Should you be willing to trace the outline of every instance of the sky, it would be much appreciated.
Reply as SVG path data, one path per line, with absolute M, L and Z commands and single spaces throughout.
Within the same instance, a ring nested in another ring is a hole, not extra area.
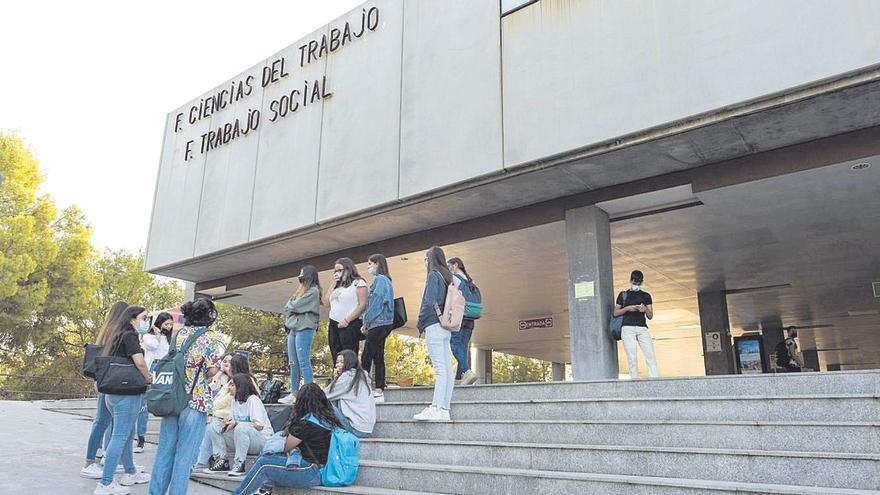
M 33 0 L 4 3 L 2 12 L 0 75 L 0 131 L 16 131 L 36 153 L 46 180 L 41 191 L 50 194 L 61 208 L 73 204 L 82 209 L 93 229 L 93 244 L 100 249 L 144 250 L 146 244 L 166 114 L 360 5 L 364 0 L 215 1 L 177 1 L 127 2 L 111 1 L 55 2 Z

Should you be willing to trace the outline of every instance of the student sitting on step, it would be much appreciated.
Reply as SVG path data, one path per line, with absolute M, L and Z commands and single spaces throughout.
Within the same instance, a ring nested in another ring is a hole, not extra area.
M 228 392 L 233 398 L 231 409 L 231 418 L 224 421 L 224 427 L 218 431 L 214 429 L 209 430 L 216 460 L 209 470 L 213 472 L 219 472 L 228 471 L 228 476 L 239 476 L 244 475 L 246 457 L 260 452 L 267 438 L 273 435 L 273 430 L 264 405 L 261 401 L 257 390 L 250 375 L 242 373 L 234 374 L 232 379 L 227 385 Z M 228 446 L 234 447 L 234 456 L 231 470 L 227 459 Z
M 333 379 L 325 391 L 327 398 L 333 406 L 338 419 L 344 428 L 360 438 L 365 438 L 371 434 L 376 421 L 376 406 L 368 374 L 360 367 L 357 356 L 353 351 L 347 349 L 340 352 L 336 360 L 336 366 Z
M 283 452 L 261 455 L 239 486 L 233 491 L 233 495 L 271 495 L 273 487 L 305 488 L 322 485 L 320 467 L 326 464 L 330 446 L 331 430 L 320 426 L 307 418 L 311 416 L 319 422 L 332 428 L 342 426 L 325 394 L 317 384 L 311 383 L 302 386 L 296 394 L 296 401 L 285 429 L 286 434 Z

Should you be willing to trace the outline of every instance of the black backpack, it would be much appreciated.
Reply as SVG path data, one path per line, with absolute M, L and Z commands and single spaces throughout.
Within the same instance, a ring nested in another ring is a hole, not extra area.
M 280 380 L 274 379 L 270 380 L 265 380 L 259 383 L 261 401 L 265 404 L 272 404 L 277 403 L 281 396 L 283 384 Z

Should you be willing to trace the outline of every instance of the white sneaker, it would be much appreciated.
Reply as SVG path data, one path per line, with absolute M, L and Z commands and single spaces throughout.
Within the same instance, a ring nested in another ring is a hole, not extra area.
M 385 402 L 384 393 L 383 394 L 373 395 L 374 401 L 377 403 L 383 403 Z
M 81 469 L 80 476 L 91 479 L 101 479 L 103 475 L 103 468 L 97 463 L 93 463 L 88 466 Z
M 120 464 L 116 466 L 115 474 L 125 474 L 125 470 L 123 465 Z M 135 469 L 136 473 L 141 473 L 145 472 L 145 466 L 143 465 L 136 465 L 135 463 Z
M 291 393 L 287 396 L 283 398 L 279 399 L 278 403 L 286 405 L 292 405 L 294 404 L 296 399 L 295 395 Z
M 115 480 L 108 485 L 104 485 L 98 482 L 96 488 L 93 492 L 93 495 L 127 495 L 131 493 L 131 490 L 127 487 L 119 485 Z
M 126 473 L 122 475 L 119 479 L 119 484 L 123 486 L 130 486 L 136 484 L 144 484 L 149 482 L 151 475 L 148 473 L 141 472 L 137 472 L 133 474 Z
M 478 378 L 475 372 L 469 369 L 462 376 L 460 384 L 464 386 L 473 384 L 477 382 Z
M 449 421 L 449 414 L 446 410 L 444 416 L 444 411 L 440 409 L 433 406 L 429 406 L 420 413 L 413 416 L 413 419 L 419 421 Z
M 98 448 L 96 452 L 96 458 L 103 458 L 104 454 L 104 452 L 103 448 Z

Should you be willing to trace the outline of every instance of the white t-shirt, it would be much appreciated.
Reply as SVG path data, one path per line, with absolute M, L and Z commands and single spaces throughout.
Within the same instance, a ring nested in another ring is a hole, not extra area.
M 231 411 L 232 418 L 237 422 L 259 422 L 264 428 L 259 432 L 265 437 L 270 437 L 274 432 L 268 417 L 265 407 L 257 395 L 251 395 L 246 402 L 240 403 L 233 398 L 232 402 Z
M 161 334 L 148 333 L 143 335 L 142 340 L 142 346 L 144 350 L 144 357 L 148 370 L 152 371 L 153 362 L 167 356 L 170 346 L 167 338 Z
M 365 280 L 361 279 L 357 279 L 348 287 L 341 287 L 334 289 L 330 297 L 330 303 L 329 318 L 335 321 L 339 322 L 348 317 L 355 309 L 358 305 L 357 288 L 367 288 L 367 284 Z

